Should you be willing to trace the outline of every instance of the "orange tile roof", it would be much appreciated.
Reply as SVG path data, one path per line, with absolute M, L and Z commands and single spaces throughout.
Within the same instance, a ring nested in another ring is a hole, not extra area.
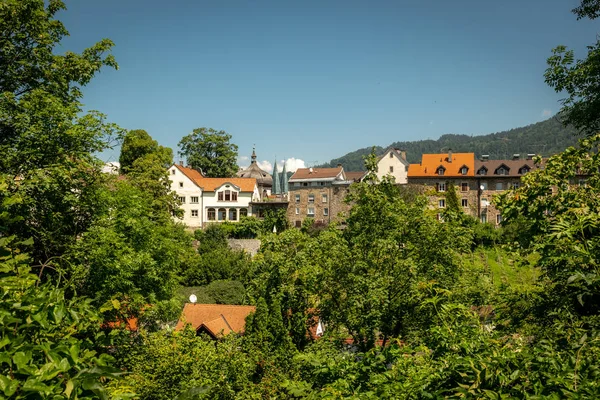
M 410 164 L 408 172 L 408 178 L 423 177 L 433 177 L 438 176 L 437 171 L 440 166 L 445 167 L 444 177 L 462 177 L 466 176 L 470 177 L 474 177 L 475 171 L 474 165 L 475 161 L 475 157 L 474 153 L 453 153 L 451 163 L 448 159 L 448 153 L 444 153 L 440 154 L 422 154 L 422 162 L 419 164 Z M 460 170 L 463 166 L 467 166 L 468 170 L 466 175 L 461 174 Z
M 337 167 L 335 168 L 301 168 L 297 169 L 295 173 L 291 176 L 290 180 L 299 179 L 319 179 L 334 178 L 342 171 L 342 167 Z
M 202 176 L 197 170 L 179 165 L 174 164 L 180 171 L 205 191 L 213 191 L 225 184 L 229 183 L 239 187 L 242 192 L 253 192 L 256 185 L 256 178 L 207 178 Z
M 181 316 L 175 329 L 182 330 L 186 324 L 191 324 L 193 329 L 204 328 L 213 336 L 226 335 L 232 332 L 243 333 L 245 329 L 245 320 L 248 315 L 255 311 L 255 306 L 228 305 L 212 304 L 204 304 L 186 303 Z

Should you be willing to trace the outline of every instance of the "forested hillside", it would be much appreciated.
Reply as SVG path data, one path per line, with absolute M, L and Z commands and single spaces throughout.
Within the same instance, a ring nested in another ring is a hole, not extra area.
M 547 156 L 558 153 L 575 144 L 577 140 L 575 128 L 563 126 L 558 117 L 553 117 L 547 120 L 527 126 L 485 135 L 475 136 L 456 134 L 446 134 L 435 140 L 405 141 L 393 142 L 390 146 L 407 150 L 407 160 L 412 163 L 419 163 L 422 154 L 443 152 L 451 149 L 456 152 L 474 152 L 477 156 L 488 154 L 491 159 L 511 158 L 514 153 L 522 154 L 533 153 Z M 341 163 L 345 170 L 352 171 L 364 170 L 363 157 L 370 153 L 371 147 L 357 150 L 332 160 L 320 167 L 334 166 Z M 375 150 L 378 155 L 383 153 L 386 147 L 375 146 Z

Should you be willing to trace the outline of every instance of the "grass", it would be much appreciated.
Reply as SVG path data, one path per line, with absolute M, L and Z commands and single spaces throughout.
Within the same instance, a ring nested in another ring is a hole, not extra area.
M 481 247 L 477 249 L 470 255 L 463 258 L 464 262 L 468 263 L 468 270 L 481 273 L 489 277 L 492 284 L 498 287 L 507 286 L 511 286 L 515 288 L 525 289 L 534 285 L 540 274 L 539 270 L 535 265 L 537 258 L 535 254 L 527 259 L 523 259 L 518 255 L 507 251 L 499 246 L 491 248 L 485 248 Z

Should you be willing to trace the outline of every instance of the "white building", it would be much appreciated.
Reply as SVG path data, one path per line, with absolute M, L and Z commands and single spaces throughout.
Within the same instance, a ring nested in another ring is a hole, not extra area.
M 173 164 L 169 169 L 169 177 L 171 184 L 171 190 L 177 193 L 184 213 L 182 220 L 188 227 L 195 228 L 203 227 L 206 223 L 229 221 L 236 222 L 244 215 L 253 215 L 249 203 L 260 199 L 256 179 L 252 178 L 206 178 L 198 171 L 182 165 Z
M 406 159 L 406 152 L 402 150 L 393 148 L 389 148 L 380 158 L 378 162 L 378 166 L 377 175 L 380 180 L 385 176 L 389 176 L 394 177 L 396 184 L 407 184 L 407 180 L 409 164 Z

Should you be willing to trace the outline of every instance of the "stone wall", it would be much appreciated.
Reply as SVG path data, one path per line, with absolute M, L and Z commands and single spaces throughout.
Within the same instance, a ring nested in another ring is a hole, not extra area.
M 333 186 L 317 186 L 302 187 L 290 189 L 289 199 L 289 203 L 287 211 L 287 217 L 293 227 L 299 227 L 306 218 L 312 218 L 317 222 L 322 222 L 327 224 L 341 219 L 342 215 L 346 215 L 349 207 L 344 201 L 349 189 L 349 185 L 337 185 Z M 314 195 L 314 202 L 309 202 L 309 195 Z M 312 209 L 315 213 L 309 214 L 309 209 Z M 324 201 L 324 196 L 326 196 L 326 201 Z
M 258 239 L 228 239 L 229 247 L 233 250 L 241 250 L 253 257 L 256 255 L 259 250 L 262 242 Z

